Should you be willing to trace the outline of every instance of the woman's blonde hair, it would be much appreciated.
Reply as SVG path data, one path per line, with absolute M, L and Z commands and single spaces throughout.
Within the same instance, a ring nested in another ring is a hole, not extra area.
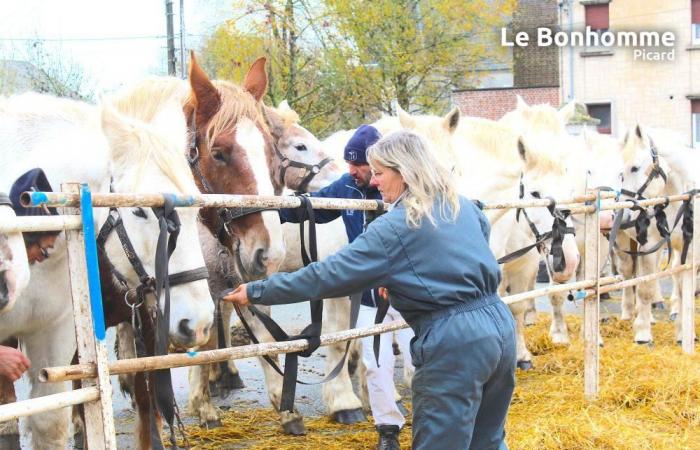
M 367 160 L 374 170 L 376 164 L 395 170 L 403 177 L 406 189 L 403 195 L 402 203 L 405 207 L 407 225 L 411 228 L 419 228 L 423 218 L 427 218 L 432 224 L 436 226 L 435 213 L 433 209 L 435 198 L 439 199 L 440 204 L 439 213 L 441 219 L 455 221 L 460 209 L 459 196 L 452 177 L 448 170 L 434 158 L 423 138 L 416 134 L 405 130 L 400 130 L 387 135 L 370 147 L 367 152 Z

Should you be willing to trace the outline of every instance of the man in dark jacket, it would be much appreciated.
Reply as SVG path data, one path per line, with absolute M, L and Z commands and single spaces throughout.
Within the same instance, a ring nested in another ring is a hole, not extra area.
M 362 358 L 366 371 L 370 408 L 379 434 L 378 450 L 398 450 L 398 433 L 406 421 L 395 399 L 394 372 L 394 358 L 391 334 L 386 334 L 381 337 L 379 357 L 379 367 L 373 353 L 373 337 L 362 338 L 363 346 Z M 372 174 L 366 158 L 366 149 L 379 140 L 381 136 L 377 129 L 370 125 L 362 125 L 356 131 L 347 144 L 344 150 L 344 158 L 348 165 L 348 172 L 327 187 L 310 194 L 312 197 L 381 200 L 381 195 L 375 186 L 370 185 Z M 326 223 L 342 216 L 350 244 L 363 232 L 374 217 L 374 211 L 354 210 L 315 210 L 316 223 Z M 374 325 L 379 298 L 377 289 L 368 289 L 363 292 L 357 327 L 366 327 Z M 410 355 L 410 341 L 413 336 L 412 330 L 404 329 L 396 332 L 397 341 L 404 357 L 404 366 L 412 367 Z M 282 222 L 299 222 L 296 209 L 284 209 L 279 212 Z M 390 306 L 384 322 L 400 319 L 399 313 Z

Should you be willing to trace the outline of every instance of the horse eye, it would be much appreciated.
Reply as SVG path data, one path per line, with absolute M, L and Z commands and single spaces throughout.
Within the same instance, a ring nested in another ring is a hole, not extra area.
M 538 199 L 542 197 L 541 196 L 539 191 L 531 191 L 530 194 L 533 197 Z
M 144 209 L 140 207 L 133 209 L 132 212 L 134 215 L 143 219 L 147 219 L 148 217 Z
M 630 173 L 635 173 L 639 171 L 639 167 L 637 166 L 633 166 L 630 171 L 632 172 Z
M 220 162 L 227 162 L 224 152 L 218 149 L 212 149 L 212 158 Z
M 307 151 L 307 147 L 303 144 L 297 144 L 294 146 L 297 151 Z

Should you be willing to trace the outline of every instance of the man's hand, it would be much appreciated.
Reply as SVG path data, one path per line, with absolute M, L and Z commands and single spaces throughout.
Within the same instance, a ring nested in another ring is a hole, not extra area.
M 221 299 L 227 302 L 233 303 L 239 306 L 246 306 L 250 304 L 247 294 L 247 284 L 244 283 L 240 285 L 231 292 L 223 297 Z
M 4 346 L 0 346 L 0 377 L 3 377 L 13 382 L 20 378 L 25 371 L 31 366 L 29 359 L 20 351 L 11 347 Z

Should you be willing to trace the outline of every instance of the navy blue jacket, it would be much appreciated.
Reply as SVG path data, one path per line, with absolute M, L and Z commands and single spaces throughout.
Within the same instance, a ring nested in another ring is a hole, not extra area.
M 347 172 L 337 180 L 319 191 L 309 194 L 313 197 L 354 199 L 381 200 L 381 196 L 378 190 L 372 187 L 358 187 L 354 179 Z M 316 223 L 328 223 L 342 215 L 349 243 L 351 243 L 365 230 L 366 211 L 362 210 L 315 210 L 315 217 Z M 296 209 L 280 209 L 279 213 L 281 222 L 299 223 Z M 377 307 L 373 295 L 377 294 L 368 290 L 363 292 L 362 305 Z
M 381 200 L 381 196 L 379 192 L 376 188 L 368 187 L 358 187 L 351 175 L 346 173 L 337 180 L 319 191 L 311 193 L 310 196 L 314 197 L 333 198 L 356 199 Z M 332 221 L 342 215 L 346 230 L 349 242 L 353 242 L 364 230 L 365 226 L 365 210 L 315 210 L 315 215 L 316 223 L 327 223 Z M 298 224 L 299 220 L 295 209 L 281 209 L 279 212 L 281 223 L 290 222 Z

